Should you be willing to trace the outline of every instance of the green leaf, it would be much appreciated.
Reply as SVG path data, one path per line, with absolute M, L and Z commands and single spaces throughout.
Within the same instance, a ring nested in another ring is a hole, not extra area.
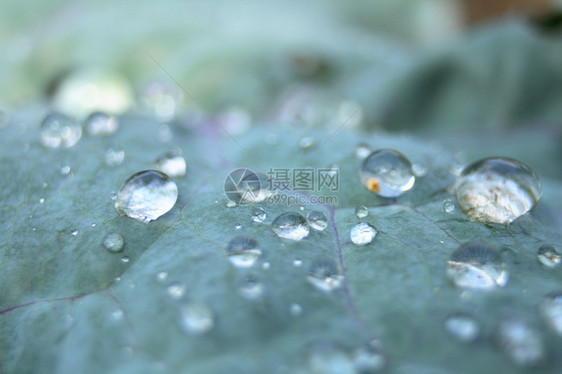
M 168 145 L 158 142 L 159 123 L 146 118 L 124 117 L 118 133 L 106 138 L 85 136 L 71 149 L 47 149 L 39 143 L 39 110 L 14 114 L 11 126 L 0 130 L 0 172 L 2 268 L 0 286 L 0 357 L 5 373 L 133 373 L 146 372 L 219 373 L 314 372 L 314 355 L 323 349 L 331 353 L 333 370 L 349 367 L 352 353 L 373 339 L 380 339 L 389 358 L 389 371 L 398 373 L 445 372 L 512 372 L 520 370 L 493 346 L 491 336 L 498 322 L 510 317 L 520 318 L 543 331 L 549 358 L 537 372 L 550 372 L 562 364 L 559 341 L 543 326 L 535 308 L 544 294 L 560 289 L 561 269 L 546 269 L 537 262 L 536 253 L 540 244 L 562 245 L 560 233 L 562 184 L 558 181 L 543 180 L 545 194 L 538 208 L 507 227 L 469 221 L 458 207 L 450 215 L 441 208 L 454 177 L 448 172 L 454 157 L 442 147 L 406 136 L 394 136 L 381 133 L 363 134 L 342 129 L 334 135 L 330 131 L 258 126 L 233 140 L 208 121 L 197 126 L 180 122 L 173 125 L 174 139 Z M 222 184 L 229 171 L 239 166 L 265 173 L 271 168 L 323 168 L 339 166 L 340 190 L 320 192 L 338 198 L 336 205 L 302 204 L 297 205 L 261 204 L 269 216 L 263 225 L 252 221 L 250 204 L 227 209 Z M 188 162 L 188 176 L 176 179 L 180 197 L 173 210 L 148 225 L 117 214 L 111 196 L 132 173 L 151 168 L 156 157 L 175 146 L 179 146 Z M 393 204 L 375 196 L 360 184 L 354 147 L 365 140 L 374 148 L 397 148 L 413 162 L 423 163 L 429 172 Z M 498 247 L 513 246 L 513 255 L 503 253 L 511 277 L 505 288 L 490 292 L 469 292 L 456 289 L 445 276 L 446 261 L 457 246 L 476 238 Z M 323 211 L 329 218 L 329 227 L 297 243 L 278 238 L 268 226 L 278 214 L 293 210 L 305 214 L 313 209 Z M 334 258 L 346 276 L 342 288 L 330 294 L 320 293 L 306 281 L 307 270 L 316 258 Z M 483 338 L 473 346 L 452 341 L 442 326 L 447 314 L 468 311 L 483 325 Z M 214 311 L 215 327 L 205 335 L 191 337 L 180 328 L 180 308 L 189 301 L 204 302 Z M 233 268 L 224 252 L 229 240 L 241 234 L 256 238 L 264 254 L 250 270 Z M 361 220 L 371 223 L 379 232 L 371 244 L 360 247 L 350 244 L 349 229 L 360 220 L 353 214 L 358 205 L 369 206 L 369 216 Z M 237 291 L 248 275 L 256 277 L 264 287 L 263 297 L 253 301 L 242 298 Z M 123 254 L 110 253 L 100 245 L 105 235 L 114 232 L 122 234 L 126 242 Z M 103 161 L 107 147 L 123 147 L 126 155 L 123 164 L 109 168 Z M 186 293 L 179 301 L 168 296 L 167 286 L 175 281 L 186 286 Z M 313 136 L 319 146 L 305 151 L 297 143 L 304 136 Z M 289 311 L 292 304 L 302 305 L 302 315 L 294 318 Z M 59 172 L 63 163 L 72 167 L 69 176 Z M 277 137 L 276 145 L 265 142 L 273 132 Z M 158 272 L 167 272 L 166 281 L 157 281 Z M 297 257 L 304 263 L 298 268 L 292 264 Z

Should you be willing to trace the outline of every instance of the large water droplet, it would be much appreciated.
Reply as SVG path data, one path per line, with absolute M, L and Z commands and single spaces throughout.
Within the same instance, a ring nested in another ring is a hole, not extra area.
M 257 241 L 252 238 L 244 236 L 239 236 L 234 238 L 230 241 L 226 250 L 231 264 L 239 268 L 247 268 L 253 266 L 257 259 L 261 256 L 262 252 L 258 245 Z
M 504 158 L 488 158 L 476 162 L 465 168 L 455 181 L 454 188 L 460 208 L 471 218 L 483 222 L 505 224 L 509 223 L 530 210 L 539 202 L 542 192 L 541 186 L 535 173 L 527 166 L 515 160 Z
M 181 307 L 181 314 L 180 325 L 184 331 L 191 335 L 200 335 L 209 332 L 214 326 L 214 315 L 209 306 L 201 302 L 191 302 Z
M 366 245 L 372 242 L 376 235 L 376 230 L 373 226 L 368 223 L 364 222 L 360 222 L 352 227 L 350 231 L 350 238 L 353 243 L 360 246 Z
M 359 218 L 364 218 L 368 216 L 369 212 L 366 206 L 357 206 L 355 210 L 355 215 Z
M 46 116 L 41 125 L 41 138 L 42 144 L 48 147 L 55 148 L 63 147 L 67 148 L 71 147 L 77 143 L 81 137 L 82 133 L 82 129 L 79 123 L 64 115 L 59 113 L 53 113 L 47 116 Z
M 267 217 L 267 215 L 264 209 L 260 207 L 252 207 L 252 220 L 255 222 L 260 223 L 264 222 Z
M 333 260 L 327 259 L 321 259 L 323 260 L 318 260 L 312 263 L 307 276 L 307 280 L 316 288 L 321 291 L 328 293 L 340 287 L 343 281 L 343 277 L 337 265 Z
M 494 248 L 484 243 L 478 242 L 470 242 L 463 245 L 453 252 L 447 266 L 447 274 L 457 287 L 487 290 L 499 287 L 503 287 L 507 282 L 508 278 L 508 274 L 506 270 L 499 254 Z
M 262 296 L 264 289 L 263 284 L 258 281 L 255 277 L 249 276 L 239 288 L 238 290 L 240 295 L 244 298 L 250 300 L 258 299 Z
M 510 319 L 499 324 L 496 336 L 496 341 L 499 348 L 515 363 L 522 366 L 533 366 L 539 364 L 544 358 L 545 354 L 545 350 L 543 342 L 538 332 L 533 329 L 524 322 L 520 320 Z
M 458 313 L 450 316 L 446 319 L 444 325 L 447 332 L 454 338 L 461 342 L 473 342 L 479 338 L 480 334 L 480 326 L 478 322 L 474 318 L 469 315 L 462 313 Z
M 171 177 L 180 177 L 185 176 L 187 167 L 185 159 L 181 156 L 180 152 L 176 151 L 172 151 L 167 153 L 166 153 L 157 158 L 156 162 L 156 168 Z
M 114 253 L 122 251 L 124 247 L 124 239 L 122 235 L 118 233 L 110 233 L 104 237 L 102 244 L 108 251 Z
M 541 315 L 545 321 L 548 326 L 558 335 L 562 336 L 562 292 L 556 292 L 545 296 L 539 305 L 539 310 Z
M 106 136 L 114 134 L 119 128 L 119 123 L 116 117 L 102 112 L 95 112 L 90 115 L 86 120 L 85 125 L 87 133 L 92 136 Z
M 378 195 L 384 197 L 396 197 L 411 189 L 415 183 L 415 179 L 410 161 L 402 154 L 394 150 L 384 149 L 372 153 L 362 162 L 360 173 L 360 178 L 362 182 L 369 190 Z
M 328 225 L 328 220 L 326 216 L 323 212 L 319 211 L 311 211 L 307 216 L 307 221 L 310 227 L 314 229 L 319 231 L 323 231 Z
M 171 210 L 177 201 L 178 193 L 177 185 L 166 175 L 158 171 L 149 170 L 147 171 L 142 171 L 131 176 L 121 187 L 116 198 L 115 207 L 119 214 L 125 215 L 136 220 L 147 223 L 158 218 Z
M 301 240 L 309 235 L 310 230 L 307 223 L 305 218 L 298 213 L 294 212 L 288 212 L 280 215 L 272 222 L 271 227 L 273 232 L 277 235 L 282 238 L 289 239 L 297 241 Z
M 125 152 L 122 148 L 116 147 L 112 148 L 108 148 L 105 153 L 105 157 L 104 155 L 106 165 L 111 166 L 116 166 L 121 164 L 124 160 L 125 156 Z
M 537 253 L 537 258 L 540 263 L 549 268 L 554 268 L 560 265 L 562 259 L 562 255 L 558 249 L 558 248 L 548 244 L 545 244 L 540 247 Z

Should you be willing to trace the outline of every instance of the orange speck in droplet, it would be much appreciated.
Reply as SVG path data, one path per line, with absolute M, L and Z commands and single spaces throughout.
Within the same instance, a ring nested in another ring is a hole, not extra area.
M 375 193 L 378 193 L 380 190 L 380 182 L 379 180 L 375 178 L 370 178 L 367 184 L 367 188 L 371 191 Z

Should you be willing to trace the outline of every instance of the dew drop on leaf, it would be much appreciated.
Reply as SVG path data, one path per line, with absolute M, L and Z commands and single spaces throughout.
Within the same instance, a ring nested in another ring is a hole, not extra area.
M 550 328 L 554 332 L 560 336 L 562 336 L 562 292 L 555 292 L 545 296 L 539 305 L 539 312 L 543 319 Z
M 251 212 L 252 216 L 252 220 L 257 223 L 261 223 L 265 221 L 267 217 L 267 215 L 264 209 L 260 207 L 252 207 L 252 211 Z
M 161 171 L 167 175 L 171 177 L 181 177 L 185 176 L 187 167 L 185 159 L 181 155 L 179 151 L 171 151 L 164 154 L 157 158 L 155 164 L 157 169 Z
M 157 273 L 156 277 L 157 281 L 162 282 L 166 280 L 168 276 L 168 273 L 164 271 L 161 271 Z
M 234 238 L 230 241 L 226 250 L 227 254 L 232 265 L 238 268 L 247 268 L 253 266 L 262 253 L 261 249 L 260 249 L 256 240 L 252 238 L 244 236 L 239 236 Z
M 240 230 L 242 227 L 242 225 L 238 223 L 238 224 L 235 225 L 235 229 L 238 230 Z
M 355 155 L 357 159 L 362 160 L 368 157 L 372 150 L 369 144 L 365 143 L 358 143 L 355 149 Z
M 264 288 L 263 284 L 258 281 L 258 279 L 252 276 L 249 276 L 238 289 L 239 295 L 248 300 L 254 300 L 260 298 L 264 292 Z
M 233 208 L 237 206 L 236 202 L 235 202 L 231 200 L 230 200 L 224 204 L 228 208 Z
M 293 261 L 293 265 L 296 267 L 298 267 L 302 266 L 302 260 L 300 259 L 296 259 Z
M 558 267 L 561 263 L 562 259 L 562 255 L 558 248 L 548 244 L 545 244 L 540 247 L 537 253 L 537 258 L 540 263 L 545 266 L 549 268 L 553 268 Z
M 359 218 L 363 218 L 367 217 L 369 213 L 367 207 L 361 205 L 361 206 L 356 207 L 355 211 L 355 215 Z
M 412 170 L 415 177 L 423 177 L 427 175 L 427 168 L 424 164 L 420 163 L 415 163 L 413 164 L 412 165 Z
M 122 262 L 124 263 L 128 263 L 130 260 L 128 256 L 123 256 L 121 259 Z
M 541 337 L 538 332 L 523 321 L 515 319 L 509 319 L 501 322 L 498 327 L 496 334 L 496 343 L 502 352 L 516 364 L 523 366 L 534 366 L 540 364 L 545 357 L 545 348 Z
M 473 342 L 479 338 L 481 329 L 479 323 L 471 316 L 467 314 L 461 313 L 456 313 L 446 318 L 444 325 L 445 329 L 450 336 L 459 341 L 465 343 Z
M 350 238 L 353 244 L 361 246 L 366 245 L 372 242 L 376 235 L 376 230 L 373 226 L 368 223 L 364 222 L 360 222 L 352 227 L 350 231 Z
M 288 212 L 282 214 L 275 218 L 271 225 L 272 231 L 278 236 L 282 238 L 294 240 L 299 241 L 308 236 L 310 231 L 309 227 L 305 218 L 301 214 L 294 212 Z
M 187 333 L 191 335 L 200 335 L 208 332 L 214 328 L 214 314 L 208 305 L 202 302 L 191 302 L 182 306 L 180 313 L 181 314 L 180 323 L 181 328 Z
M 443 202 L 443 210 L 447 213 L 451 213 L 454 211 L 455 207 L 454 202 L 448 199 Z
M 147 223 L 158 218 L 171 210 L 177 201 L 178 193 L 177 185 L 166 175 L 158 171 L 150 170 L 139 172 L 131 176 L 121 187 L 118 193 L 115 204 L 115 208 L 121 215 L 125 215 L 136 220 Z
M 506 158 L 488 158 L 473 163 L 466 167 L 456 179 L 454 184 L 454 188 L 460 208 L 471 218 L 483 222 L 489 223 L 508 224 L 535 207 L 541 198 L 542 190 L 537 175 L 527 166 L 517 161 Z
M 60 169 L 61 176 L 62 175 L 66 175 L 65 176 L 70 174 L 71 170 L 70 164 L 69 166 L 68 164 L 63 164 Z
M 104 238 L 102 242 L 103 246 L 110 252 L 115 253 L 120 252 L 123 250 L 124 246 L 124 239 L 122 235 L 118 233 L 108 233 Z
M 85 128 L 88 135 L 93 136 L 108 136 L 113 134 L 117 131 L 119 127 L 119 123 L 116 116 L 101 112 L 94 112 L 86 119 L 85 124 Z
M 326 216 L 323 212 L 314 210 L 308 213 L 307 218 L 308 225 L 315 230 L 320 231 L 321 231 L 325 230 L 328 225 L 328 220 Z
M 185 294 L 187 286 L 183 284 L 178 282 L 173 282 L 175 283 L 171 283 L 167 288 L 166 291 L 169 297 L 175 300 L 181 299 Z
M 41 141 L 43 145 L 52 148 L 60 148 L 58 147 L 68 148 L 73 146 L 80 140 L 82 133 L 82 128 L 78 122 L 60 113 L 53 113 L 46 116 L 41 125 Z
M 410 162 L 404 155 L 397 151 L 388 149 L 378 150 L 370 154 L 362 163 L 360 173 L 359 173 L 361 182 L 372 192 L 383 197 L 396 197 L 401 195 L 412 188 L 415 182 L 415 177 L 412 170 L 412 166 Z
M 343 281 L 343 277 L 336 263 L 330 259 L 321 259 L 313 262 L 308 272 L 307 279 L 315 288 L 323 292 L 328 293 L 340 287 Z
M 316 142 L 314 138 L 309 136 L 305 136 L 299 140 L 299 145 L 300 149 L 304 150 L 308 150 L 312 148 L 316 145 Z
M 507 283 L 508 277 L 508 272 L 504 269 L 504 265 L 498 252 L 491 246 L 481 242 L 474 241 L 463 245 L 453 252 L 448 262 L 447 271 L 448 276 L 456 286 L 463 288 L 489 290 L 498 287 L 503 287 Z

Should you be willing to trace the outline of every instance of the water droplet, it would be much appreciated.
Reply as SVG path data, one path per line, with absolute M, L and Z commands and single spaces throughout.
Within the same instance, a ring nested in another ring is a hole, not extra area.
M 350 233 L 350 238 L 353 243 L 360 246 L 366 245 L 372 242 L 376 235 L 376 230 L 373 226 L 368 223 L 364 222 L 360 222 L 351 228 Z
M 260 207 L 252 207 L 252 220 L 255 222 L 260 223 L 264 222 L 267 217 L 267 215 L 264 209 Z
M 303 312 L 303 309 L 301 305 L 296 303 L 292 303 L 290 307 L 290 312 L 291 316 L 296 318 L 301 316 Z
M 384 197 L 396 197 L 411 189 L 415 183 L 415 179 L 410 162 L 404 155 L 394 150 L 384 149 L 371 153 L 363 162 L 361 166 L 360 177 L 361 181 L 369 190 L 378 195 Z
M 353 360 L 355 368 L 355 373 L 360 374 L 368 374 L 382 371 L 387 366 L 388 362 L 387 356 L 380 346 L 378 340 L 354 350 L 353 355 Z
M 113 310 L 115 311 L 111 312 L 111 319 L 114 321 L 119 321 L 123 319 L 124 314 L 122 310 Z
M 72 236 L 77 236 L 79 232 L 78 229 L 73 229 L 71 233 Z
M 424 177 L 426 176 L 428 171 L 425 165 L 421 163 L 415 163 L 413 164 L 412 165 L 412 170 L 415 177 Z
M 115 208 L 121 215 L 125 215 L 136 220 L 147 223 L 158 218 L 171 210 L 177 201 L 178 193 L 177 185 L 166 175 L 158 171 L 150 170 L 146 171 L 142 171 L 133 175 L 124 183 L 120 189 L 116 199 Z
M 168 276 L 168 273 L 164 271 L 161 271 L 157 273 L 156 277 L 157 281 L 162 282 L 166 280 Z
M 453 252 L 449 261 L 448 260 L 447 275 L 457 287 L 488 290 L 498 287 L 504 287 L 508 279 L 508 274 L 506 270 L 499 254 L 494 248 L 484 243 L 476 242 L 470 242 L 461 246 Z
M 236 202 L 229 200 L 230 201 L 226 202 L 225 206 L 228 208 L 233 208 L 237 206 Z
M 560 265 L 562 258 L 561 252 L 555 247 L 549 244 L 545 244 L 540 247 L 537 253 L 537 258 L 540 263 L 549 268 L 554 268 Z
M 539 305 L 539 310 L 541 315 L 547 324 L 558 335 L 562 336 L 562 292 L 556 292 L 545 296 Z
M 156 168 L 171 177 L 181 177 L 185 176 L 187 167 L 185 159 L 181 155 L 178 151 L 174 151 L 161 155 L 156 161 Z
M 106 165 L 111 166 L 115 166 L 119 165 L 123 162 L 125 157 L 125 153 L 123 149 L 119 148 L 108 148 L 105 153 L 104 157 Z
M 360 143 L 356 146 L 355 150 L 355 154 L 356 158 L 362 160 L 368 157 L 372 150 L 369 144 L 364 143 Z
M 167 122 L 173 119 L 179 106 L 183 99 L 183 93 L 176 85 L 166 81 L 155 81 L 148 84 L 142 91 L 140 96 L 140 100 L 143 106 L 149 110 L 154 116 L 158 120 L 162 122 Z
M 123 263 L 128 263 L 130 260 L 128 256 L 123 256 L 121 260 Z
M 328 225 L 328 220 L 326 216 L 323 212 L 319 211 L 311 211 L 307 216 L 307 221 L 309 226 L 316 230 L 321 231 L 325 230 Z
M 264 290 L 264 286 L 256 278 L 249 276 L 245 281 L 239 288 L 239 294 L 244 298 L 250 300 L 259 299 L 262 295 Z
M 282 214 L 275 218 L 271 225 L 272 231 L 278 236 L 282 238 L 289 239 L 297 241 L 301 240 L 309 235 L 310 230 L 307 223 L 305 218 L 298 213 L 294 212 L 288 212 Z
M 473 163 L 464 169 L 454 182 L 454 188 L 460 208 L 471 218 L 482 222 L 508 224 L 531 209 L 539 202 L 542 192 L 540 183 L 535 173 L 527 166 L 515 160 L 504 158 L 488 158 Z
M 91 227 L 95 227 L 98 225 L 96 223 L 92 223 L 91 226 Z
M 328 293 L 340 287 L 343 281 L 343 277 L 334 261 L 329 259 L 324 259 L 313 262 L 308 272 L 307 279 L 314 287 L 323 292 Z
M 191 335 L 200 335 L 209 332 L 214 326 L 214 316 L 212 311 L 206 303 L 198 302 L 192 302 L 185 305 L 181 308 L 181 316 L 180 325 L 185 332 Z
M 368 216 L 369 212 L 366 206 L 358 206 L 355 210 L 355 215 L 359 218 L 364 218 Z
M 480 326 L 478 322 L 473 318 L 469 315 L 462 313 L 458 313 L 450 316 L 445 320 L 445 330 L 454 338 L 461 342 L 467 343 L 476 341 L 480 335 Z
M 48 147 L 55 148 L 63 147 L 68 148 L 73 146 L 80 140 L 82 133 L 82 129 L 79 123 L 60 113 L 53 113 L 44 118 L 41 127 L 41 138 L 42 144 Z
M 66 164 L 65 164 L 60 167 L 60 172 L 62 175 L 66 175 L 70 174 L 70 165 Z
M 95 112 L 101 112 L 113 114 L 121 114 L 128 110 L 133 104 L 134 98 L 133 90 L 128 81 L 120 74 L 105 70 L 97 69 L 85 69 L 87 68 L 74 71 L 67 75 L 57 88 L 52 100 L 52 103 L 55 108 L 63 113 L 82 119 Z
M 169 297 L 175 300 L 181 299 L 185 294 L 187 286 L 178 282 L 174 282 L 169 285 L 166 290 Z
M 454 211 L 455 207 L 454 202 L 451 200 L 448 199 L 443 202 L 443 210 L 447 213 L 451 213 Z
M 122 235 L 118 233 L 110 233 L 105 236 L 102 242 L 103 246 L 109 251 L 114 253 L 122 251 L 124 247 L 124 239 Z
M 265 270 L 269 270 L 271 266 L 272 265 L 268 262 L 264 262 L 262 265 L 262 269 Z
M 231 264 L 239 268 L 247 268 L 253 266 L 257 259 L 261 256 L 262 252 L 258 245 L 257 241 L 252 238 L 243 236 L 238 236 L 231 240 L 226 250 Z
M 42 204 L 46 201 L 45 200 L 44 198 L 40 198 L 39 201 L 40 204 Z
M 543 342 L 538 332 L 533 329 L 523 321 L 514 319 L 510 319 L 500 323 L 496 335 L 496 342 L 498 346 L 515 364 L 523 366 L 534 366 L 540 363 L 544 358 L 545 354 L 545 350 Z
M 308 150 L 315 146 L 316 144 L 315 138 L 308 136 L 305 137 L 301 138 L 299 142 L 299 147 L 303 150 Z
M 106 113 L 100 112 L 94 112 L 87 118 L 85 122 L 85 126 L 87 133 L 91 136 L 106 136 L 114 134 L 118 130 L 119 126 L 118 119 L 114 116 Z
M 302 260 L 300 259 L 296 259 L 293 261 L 293 265 L 296 267 L 298 267 L 302 266 Z

